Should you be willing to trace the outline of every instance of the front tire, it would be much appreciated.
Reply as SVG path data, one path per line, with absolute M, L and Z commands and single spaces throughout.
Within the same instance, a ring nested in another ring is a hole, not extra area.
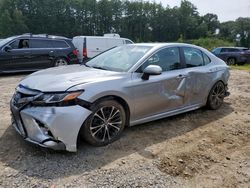
M 102 101 L 94 105 L 93 112 L 88 118 L 85 122 L 82 128 L 80 133 L 82 138 L 90 144 L 96 146 L 104 146 L 113 142 L 119 138 L 125 126 L 126 120 L 126 114 L 124 108 L 117 102 L 113 100 L 105 100 L 107 101 Z
M 212 88 L 209 94 L 207 102 L 207 106 L 211 109 L 214 110 L 219 109 L 223 103 L 226 91 L 225 86 L 221 81 L 220 81 L 216 83 Z

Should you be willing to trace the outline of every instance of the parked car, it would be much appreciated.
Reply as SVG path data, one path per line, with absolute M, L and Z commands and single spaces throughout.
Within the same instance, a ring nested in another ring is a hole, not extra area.
M 72 41 L 75 46 L 78 50 L 78 58 L 80 62 L 84 62 L 84 61 L 97 55 L 105 51 L 114 47 L 119 46 L 126 44 L 130 44 L 134 43 L 130 40 L 126 38 L 119 38 L 121 37 L 117 34 L 106 34 L 103 36 L 78 36 L 74 37 Z
M 220 47 L 212 50 L 212 53 L 223 60 L 229 65 L 233 65 L 237 64 L 242 65 L 250 61 L 250 50 L 248 48 L 240 47 Z
M 64 37 L 45 35 L 40 35 L 24 34 L 22 35 L 10 37 L 0 41 L 0 73 L 18 72 L 25 71 L 33 71 L 55 66 L 74 64 L 78 63 L 77 55 L 77 51 L 70 39 Z
M 224 62 L 203 48 L 188 44 L 160 43 L 136 44 L 119 46 L 101 54 L 85 64 L 53 68 L 36 72 L 22 80 L 17 87 L 10 104 L 13 118 L 13 126 L 26 140 L 44 147 L 63 150 L 76 151 L 78 137 L 81 137 L 91 144 L 97 146 L 107 145 L 120 137 L 125 126 L 131 126 L 151 121 L 200 108 L 205 105 L 214 110 L 221 107 L 224 97 L 228 96 L 227 87 L 229 76 L 229 68 Z

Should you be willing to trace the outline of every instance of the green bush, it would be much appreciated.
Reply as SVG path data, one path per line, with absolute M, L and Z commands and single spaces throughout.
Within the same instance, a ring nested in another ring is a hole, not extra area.
M 214 38 L 199 38 L 201 39 L 197 39 L 185 41 L 187 43 L 193 44 L 199 46 L 200 46 L 207 49 L 211 51 L 213 48 L 220 47 L 230 46 L 234 46 L 236 45 L 232 42 L 227 41 L 225 40 Z

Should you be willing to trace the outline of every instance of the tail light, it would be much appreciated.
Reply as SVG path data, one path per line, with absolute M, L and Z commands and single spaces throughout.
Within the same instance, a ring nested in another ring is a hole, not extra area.
M 72 53 L 73 53 L 76 57 L 78 53 L 76 48 L 75 51 L 74 49 Z
M 83 48 L 83 56 L 86 57 L 87 57 L 87 49 L 85 48 Z

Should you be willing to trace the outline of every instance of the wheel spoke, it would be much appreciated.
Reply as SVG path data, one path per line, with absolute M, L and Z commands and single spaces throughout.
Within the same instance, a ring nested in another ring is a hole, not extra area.
M 93 126 L 95 127 L 90 127 L 90 130 L 94 130 L 94 129 L 102 127 L 104 124 L 100 124 L 102 125 Z
M 101 114 L 104 120 L 105 119 L 106 121 L 106 118 L 103 111 L 103 108 L 101 108 Z
M 108 126 L 106 126 L 107 132 L 108 140 L 111 140 L 110 133 L 109 135 L 109 130 Z
M 107 124 L 114 128 L 118 130 L 119 132 L 120 129 L 121 128 L 111 123 Z
M 114 109 L 113 105 L 108 119 L 109 121 L 113 113 Z
M 104 119 L 99 115 L 96 113 L 93 115 L 97 117 L 104 122 L 106 120 Z
M 115 117 L 116 114 L 120 112 L 118 109 L 117 109 L 115 113 L 111 116 L 112 117 L 108 119 L 111 120 Z
M 108 129 L 104 128 L 104 132 L 103 136 L 102 141 L 105 141 L 106 134 L 107 130 Z
M 110 122 L 110 124 L 121 124 L 122 122 L 123 121 L 120 121 L 116 122 Z
M 104 127 L 100 127 L 99 129 L 95 131 L 92 135 L 94 136 Z

